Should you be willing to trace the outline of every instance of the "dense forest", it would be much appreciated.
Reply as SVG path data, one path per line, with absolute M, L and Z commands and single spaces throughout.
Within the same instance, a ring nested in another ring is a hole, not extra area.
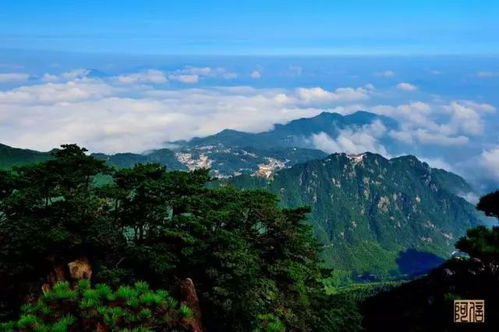
M 357 278 L 367 275 L 372 279 L 381 280 L 404 277 L 418 272 L 425 273 L 439 265 L 454 249 L 455 242 L 470 228 L 481 224 L 482 220 L 475 207 L 455 193 L 472 192 L 471 188 L 461 177 L 440 169 L 435 169 L 413 156 L 404 156 L 388 159 L 380 155 L 367 152 L 360 155 L 332 154 L 327 157 L 298 164 L 278 172 L 269 179 L 254 176 L 244 175 L 222 180 L 241 189 L 266 189 L 277 195 L 283 207 L 311 206 L 311 212 L 307 219 L 313 227 L 314 234 L 323 246 L 321 257 L 334 268 L 337 275 L 346 275 Z M 411 269 L 414 259 L 418 259 L 423 263 L 418 270 Z
M 499 330 L 499 321 L 493 315 L 499 308 L 499 229 L 476 228 L 468 231 L 467 236 L 458 241 L 457 248 L 468 255 L 450 260 L 425 277 L 405 283 L 374 283 L 354 284 L 344 288 L 333 288 L 333 270 L 326 268 L 320 258 L 320 248 L 305 220 L 310 208 L 285 209 L 279 206 L 275 195 L 263 190 L 241 190 L 228 186 L 206 186 L 211 180 L 208 170 L 168 171 L 160 164 L 139 164 L 131 168 L 116 169 L 87 154 L 86 150 L 74 145 L 64 145 L 52 158 L 36 164 L 0 171 L 0 319 L 2 331 L 337 331 L 383 330 L 412 331 L 440 331 L 456 329 L 451 316 L 453 298 L 486 298 L 488 317 L 483 328 Z M 483 197 L 477 207 L 490 216 L 499 217 L 499 192 Z

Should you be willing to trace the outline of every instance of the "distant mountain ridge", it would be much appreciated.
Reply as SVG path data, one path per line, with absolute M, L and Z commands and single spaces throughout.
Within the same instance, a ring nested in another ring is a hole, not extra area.
M 447 257 L 453 249 L 454 242 L 469 228 L 481 222 L 473 206 L 461 197 L 474 193 L 469 184 L 459 176 L 439 169 L 433 169 L 412 155 L 389 159 L 369 152 L 356 155 L 340 153 L 329 155 L 323 151 L 314 148 L 309 139 L 313 134 L 324 133 L 334 139 L 342 130 L 362 128 L 378 121 L 388 129 L 396 129 L 398 124 L 394 119 L 361 111 L 346 116 L 325 112 L 314 117 L 294 120 L 286 124 L 278 124 L 270 131 L 259 133 L 248 133 L 232 130 L 224 130 L 214 135 L 190 140 L 173 142 L 172 148 L 163 148 L 142 153 L 92 154 L 97 158 L 105 161 L 111 166 L 122 168 L 132 167 L 139 163 L 158 163 L 170 170 L 187 170 L 203 167 L 212 169 L 212 175 L 241 188 L 258 188 L 273 191 L 281 200 L 283 205 L 289 207 L 312 206 L 310 221 L 317 237 L 324 246 L 324 258 L 339 270 L 372 273 L 383 277 L 402 274 L 403 257 L 415 257 L 421 252 L 420 258 L 428 253 L 441 257 Z M 0 170 L 52 159 L 50 152 L 39 152 L 0 145 Z M 428 261 L 437 262 L 441 259 L 434 259 Z
M 101 153 L 96 153 L 92 154 L 95 158 L 106 161 L 110 165 L 120 168 L 130 168 L 137 164 L 158 163 L 166 167 L 170 170 L 187 170 L 187 167 L 177 160 L 174 152 L 168 149 L 158 149 L 145 154 L 125 153 L 119 153 L 110 155 Z
M 188 141 L 182 141 L 170 142 L 174 145 L 178 146 L 179 149 L 205 145 L 222 145 L 230 147 L 238 146 L 239 147 L 276 148 L 289 147 L 314 148 L 308 140 L 314 134 L 324 133 L 332 137 L 336 137 L 340 130 L 347 128 L 360 127 L 371 124 L 377 120 L 381 121 L 384 125 L 390 128 L 394 128 L 398 127 L 397 122 L 391 118 L 363 111 L 359 111 L 349 115 L 342 115 L 338 113 L 324 112 L 314 117 L 293 120 L 286 124 L 276 124 L 272 130 L 258 133 L 248 133 L 230 129 L 226 129 L 216 134 L 201 138 L 194 138 Z
M 244 173 L 268 176 L 278 169 L 285 168 L 304 161 L 323 158 L 328 154 L 319 150 L 295 148 L 267 149 L 228 147 L 219 145 L 215 146 L 201 146 L 175 151 L 168 149 L 153 150 L 143 154 L 129 153 L 106 154 L 100 153 L 92 153 L 95 158 L 106 161 L 108 165 L 120 168 L 130 168 L 137 164 L 157 163 L 163 165 L 169 170 L 189 170 L 200 168 L 211 168 L 213 176 L 220 177 L 227 177 Z M 7 169 L 17 166 L 27 165 L 48 160 L 52 158 L 51 152 L 40 152 L 32 150 L 15 148 L 0 144 L 0 169 Z
M 41 162 L 47 160 L 51 158 L 50 152 L 42 152 L 26 149 L 17 148 L 11 147 L 0 143 L 0 169 L 6 169 L 11 168 L 15 166 L 20 166 L 33 163 Z
M 93 153 L 95 157 L 106 161 L 109 165 L 119 167 L 130 167 L 139 163 L 159 163 L 172 170 L 193 169 L 203 167 L 211 168 L 214 176 L 221 177 L 226 177 L 245 173 L 269 176 L 277 170 L 290 167 L 296 164 L 310 160 L 324 158 L 327 154 L 315 147 L 309 138 L 315 134 L 324 133 L 334 138 L 344 128 L 358 128 L 371 124 L 375 121 L 380 121 L 387 127 L 394 128 L 398 125 L 393 119 L 363 111 L 358 112 L 346 116 L 336 113 L 325 112 L 313 117 L 293 120 L 286 124 L 276 124 L 272 130 L 259 133 L 250 133 L 227 129 L 213 135 L 202 138 L 194 138 L 188 141 L 178 141 L 169 143 L 170 148 L 163 148 L 140 154 L 127 152 L 113 154 Z M 0 167 L 7 168 L 44 160 L 51 158 L 50 153 L 41 153 L 36 151 L 19 149 L 3 146 L 0 156 Z M 11 158 L 6 155 L 16 156 Z

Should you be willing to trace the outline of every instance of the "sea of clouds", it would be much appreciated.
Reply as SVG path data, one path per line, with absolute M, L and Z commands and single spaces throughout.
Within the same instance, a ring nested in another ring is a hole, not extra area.
M 3 72 L 0 76 L 0 144 L 46 151 L 65 143 L 75 142 L 94 152 L 139 152 L 164 146 L 166 142 L 213 134 L 227 128 L 251 132 L 271 130 L 274 123 L 285 123 L 294 119 L 314 116 L 325 111 L 346 115 L 359 110 L 365 110 L 396 119 L 400 125 L 397 129 L 387 128 L 379 121 L 366 126 L 343 129 L 337 137 L 330 137 L 324 133 L 317 133 L 309 138 L 316 148 L 329 152 L 342 152 L 357 153 L 369 151 L 389 156 L 389 152 L 382 142 L 388 139 L 415 147 L 412 152 L 409 147 L 407 153 L 414 153 L 434 166 L 449 169 L 477 181 L 492 181 L 499 183 L 499 144 L 487 130 L 487 123 L 496 119 L 496 107 L 488 103 L 464 99 L 451 99 L 431 94 L 421 100 L 421 89 L 414 83 L 395 81 L 392 87 L 380 89 L 373 85 L 325 87 L 319 86 L 287 87 L 256 87 L 251 84 L 241 85 L 237 79 L 244 75 L 250 80 L 259 81 L 266 77 L 261 67 L 246 73 L 238 73 L 219 67 L 200 67 L 187 66 L 174 70 L 145 69 L 113 75 L 98 75 L 87 69 L 77 69 L 40 75 L 32 75 L 21 72 Z M 470 151 L 456 162 L 451 153 L 440 155 L 438 151 L 454 151 Z M 393 78 L 394 73 L 387 71 L 378 75 Z M 396 102 L 389 101 L 392 94 L 397 94 Z M 225 84 L 206 85 L 211 80 Z

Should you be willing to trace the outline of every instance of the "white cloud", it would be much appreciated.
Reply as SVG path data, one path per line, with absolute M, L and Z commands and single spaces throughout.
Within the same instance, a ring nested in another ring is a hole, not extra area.
M 480 198 L 476 193 L 472 192 L 462 193 L 464 192 L 458 192 L 457 195 L 472 204 L 475 205 L 478 203 Z
M 2 143 L 41 150 L 48 150 L 62 143 L 76 142 L 85 146 L 92 151 L 113 152 L 133 151 L 137 152 L 160 147 L 164 142 L 212 134 L 226 128 L 255 132 L 271 129 L 274 123 L 283 123 L 297 118 L 314 116 L 324 111 L 349 114 L 362 109 L 389 116 L 399 121 L 400 127 L 394 130 L 389 130 L 383 126 L 370 126 L 342 131 L 338 137 L 332 138 L 323 133 L 310 139 L 316 146 L 329 152 L 348 152 L 357 153 L 369 151 L 388 154 L 380 139 L 387 135 L 405 143 L 439 146 L 458 146 L 474 142 L 472 137 L 483 129 L 483 116 L 496 111 L 493 105 L 468 101 L 455 101 L 442 104 L 417 101 L 401 105 L 365 105 L 375 94 L 375 87 L 369 84 L 361 87 L 344 87 L 328 90 L 320 87 L 289 89 L 258 89 L 246 86 L 171 89 L 161 84 L 176 80 L 186 84 L 193 83 L 209 78 L 230 79 L 230 71 L 208 67 L 188 67 L 177 71 L 148 70 L 112 77 L 92 78 L 88 71 L 82 69 L 45 77 L 50 82 L 21 86 L 0 92 L 0 134 Z
M 483 133 L 484 125 L 480 112 L 490 113 L 496 111 L 494 106 L 486 104 L 479 104 L 468 101 L 455 101 L 447 105 L 443 108 L 450 114 L 451 118 L 448 126 L 450 131 L 457 132 L 461 132 L 465 134 L 476 135 L 480 135 Z
M 297 98 L 305 103 L 312 104 L 320 103 L 341 102 L 349 102 L 368 99 L 370 90 L 363 88 L 338 88 L 334 91 L 330 91 L 323 89 L 319 87 L 313 88 L 300 88 L 296 89 L 296 94 Z
M 63 103 L 100 98 L 110 96 L 117 91 L 112 86 L 96 80 L 81 80 L 76 82 L 56 83 L 50 83 L 26 86 L 21 87 L 5 91 L 0 91 L 0 105 L 7 107 L 6 105 L 31 105 L 46 104 Z M 8 110 L 3 111 L 7 112 Z
M 488 113 L 492 113 L 496 111 L 496 107 L 492 105 L 484 103 L 477 103 L 472 101 L 466 100 L 462 100 L 458 102 L 467 107 L 469 107 L 474 109 L 477 111 L 485 112 Z
M 0 73 L 0 83 L 18 82 L 22 82 L 28 80 L 30 76 L 30 75 L 23 73 Z
M 385 70 L 387 71 L 377 73 L 374 75 L 387 78 L 391 78 L 395 76 L 396 75 L 394 71 L 390 70 Z
M 81 79 L 85 78 L 89 75 L 90 71 L 91 70 L 85 69 L 77 69 L 59 74 L 51 74 L 47 73 L 42 76 L 42 81 L 47 82 L 55 82 L 68 81 Z
M 403 104 L 398 106 L 390 106 L 384 105 L 374 106 L 371 110 L 376 113 L 388 116 L 398 120 L 401 126 L 400 130 L 393 130 L 390 132 L 390 136 L 400 141 L 407 143 L 413 143 L 415 139 L 415 130 L 420 128 L 431 131 L 440 132 L 441 128 L 437 123 L 432 120 L 432 113 L 434 113 L 434 107 L 427 103 L 419 101 L 407 104 Z
M 328 153 L 342 152 L 349 153 L 355 153 L 372 152 L 381 154 L 385 156 L 389 155 L 384 146 L 378 141 L 386 132 L 386 128 L 381 121 L 376 121 L 371 124 L 363 126 L 359 128 L 347 128 L 340 131 L 339 135 L 335 139 L 323 132 L 312 135 L 311 140 L 315 148 L 322 150 Z
M 432 112 L 432 108 L 429 104 L 422 102 L 413 102 L 413 103 L 397 106 L 397 114 L 395 116 L 397 119 L 402 117 L 411 123 L 412 126 L 421 126 L 426 128 L 429 127 L 435 128 L 435 124 L 429 119 L 429 116 Z
M 0 63 L 0 68 L 5 68 L 11 70 L 15 70 L 24 69 L 24 65 L 9 63 Z
M 303 73 L 304 70 L 303 67 L 295 65 L 292 65 L 288 67 L 288 74 L 292 77 L 300 77 Z
M 380 114 L 385 115 L 396 118 L 405 118 L 410 119 L 415 114 L 427 116 L 432 113 L 433 108 L 430 104 L 419 101 L 408 103 L 396 106 L 386 105 L 380 105 L 374 106 L 370 108 L 373 112 Z
M 391 137 L 397 140 L 407 144 L 411 144 L 414 143 L 414 133 L 410 131 L 405 130 L 407 131 L 402 130 L 398 131 L 399 130 L 392 130 L 387 134 Z
M 444 160 L 440 158 L 430 158 L 420 157 L 419 159 L 429 164 L 430 167 L 439 169 L 443 169 L 451 172 L 455 172 L 455 171 L 451 165 Z
M 187 84 L 191 84 L 198 83 L 199 81 L 199 75 L 195 74 L 181 74 L 179 75 L 171 75 L 169 76 L 170 80 L 172 80 Z
M 47 83 L 22 87 L 0 92 L 0 128 L 2 143 L 40 150 L 48 150 L 63 143 L 76 142 L 87 147 L 92 151 L 113 152 L 133 151 L 137 152 L 160 147 L 164 142 L 213 134 L 226 128 L 255 132 L 271 129 L 274 123 L 283 123 L 296 118 L 314 116 L 325 110 L 303 105 L 292 91 L 277 89 L 257 89 L 249 87 L 239 87 L 172 90 L 151 86 L 137 84 L 122 84 L 116 78 L 104 79 L 91 79 L 85 78 L 63 83 Z M 340 111 L 348 111 L 344 107 Z
M 126 84 L 145 83 L 162 84 L 168 82 L 168 78 L 164 72 L 157 70 L 150 69 L 142 72 L 125 75 L 122 75 L 115 77 L 118 82 Z
M 469 143 L 469 138 L 465 136 L 452 136 L 441 133 L 437 131 L 432 131 L 424 128 L 410 129 L 405 128 L 401 130 L 393 130 L 389 131 L 388 135 L 393 138 L 402 142 L 409 144 L 418 143 L 426 145 L 445 146 L 457 146 L 467 144 Z
M 254 79 L 260 79 L 262 76 L 261 72 L 257 70 L 253 70 L 255 71 L 251 72 L 250 77 Z
M 482 152 L 480 159 L 480 163 L 487 173 L 485 177 L 499 181 L 499 146 L 496 148 Z
M 481 71 L 483 72 L 479 72 L 475 75 L 480 78 L 490 78 L 499 77 L 499 72 Z
M 223 79 L 230 80 L 235 79 L 238 77 L 237 73 L 229 71 L 227 69 L 219 67 L 214 68 L 210 67 L 196 67 L 188 66 L 182 69 L 172 72 L 172 76 L 176 77 L 184 75 L 188 77 L 190 76 L 191 80 L 187 79 L 187 83 L 191 83 L 192 77 L 198 76 L 198 80 L 202 78 Z
M 365 85 L 365 88 L 371 91 L 374 91 L 375 90 L 375 86 L 373 84 L 369 83 Z
M 405 143 L 419 143 L 427 145 L 452 146 L 469 143 L 469 135 L 473 136 L 482 135 L 484 128 L 484 121 L 481 114 L 489 114 L 495 112 L 495 107 L 488 104 L 465 101 L 453 101 L 448 104 L 430 104 L 419 101 L 397 106 L 380 105 L 370 108 L 373 112 L 389 116 L 398 120 L 400 124 L 400 129 L 390 131 L 389 135 L 393 138 Z
M 469 138 L 465 136 L 458 136 L 454 137 L 445 135 L 440 133 L 430 132 L 424 129 L 416 129 L 415 135 L 418 141 L 423 144 L 432 145 L 448 146 L 455 145 L 461 145 L 469 143 Z
M 409 83 L 403 82 L 401 84 L 400 82 L 397 86 L 396 85 L 397 89 L 405 91 L 413 91 L 417 90 L 417 86 L 414 85 Z

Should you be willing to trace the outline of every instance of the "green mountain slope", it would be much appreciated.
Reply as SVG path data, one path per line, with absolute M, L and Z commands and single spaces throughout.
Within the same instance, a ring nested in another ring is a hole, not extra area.
M 120 168 L 130 168 L 137 164 L 158 163 L 167 167 L 168 170 L 180 170 L 187 169 L 187 167 L 178 161 L 174 152 L 168 149 L 159 149 L 146 154 L 124 153 L 120 153 L 112 155 L 108 155 L 100 153 L 92 154 L 95 158 L 106 161 L 110 165 Z
M 163 149 L 153 150 L 143 154 L 131 153 L 122 153 L 112 154 L 96 153 L 92 154 L 95 158 L 106 161 L 108 165 L 120 168 L 130 168 L 137 164 L 158 163 L 164 166 L 169 170 L 183 170 L 203 168 L 211 168 L 213 176 L 224 177 L 246 173 L 252 174 L 263 169 L 270 174 L 276 170 L 289 167 L 310 160 L 323 158 L 328 155 L 320 150 L 296 148 L 262 149 L 251 147 L 244 148 L 236 147 L 228 147 L 220 145 L 206 145 L 191 147 L 176 152 L 169 149 Z M 21 166 L 40 162 L 52 158 L 51 153 L 14 148 L 0 144 L 0 169 L 8 169 L 14 166 Z
M 321 159 L 328 155 L 322 151 L 314 149 L 293 148 L 265 149 L 250 147 L 231 147 L 221 144 L 215 145 L 201 145 L 182 149 L 176 153 L 177 158 L 190 169 L 194 169 L 203 167 L 210 168 L 214 176 L 221 177 L 226 177 L 243 174 L 252 174 L 256 172 L 261 172 L 271 174 L 277 170 L 290 167 L 296 164 L 315 159 Z
M 239 188 L 264 188 L 276 193 L 284 206 L 293 207 L 306 205 L 313 207 L 310 219 L 316 235 L 324 245 L 324 258 L 335 267 L 343 270 L 374 273 L 381 276 L 400 273 L 403 255 L 408 249 L 432 253 L 442 257 L 449 256 L 457 239 L 469 228 L 481 222 L 472 205 L 454 193 L 463 189 L 465 181 L 453 174 L 440 170 L 433 169 L 413 156 L 386 159 L 376 154 L 367 153 L 360 155 L 333 154 L 322 160 L 314 160 L 277 172 L 270 180 L 242 175 L 229 181 Z
M 7 169 L 16 166 L 20 166 L 48 160 L 48 159 L 53 158 L 49 152 L 41 152 L 25 149 L 16 148 L 1 144 L 0 145 L 0 169 Z
M 113 155 L 93 154 L 98 158 L 118 168 L 127 168 L 139 163 L 159 163 L 171 170 L 195 169 L 201 167 L 212 167 L 212 174 L 221 177 L 242 174 L 226 181 L 242 188 L 265 188 L 277 194 L 285 206 L 294 207 L 308 205 L 313 209 L 310 219 L 317 237 L 324 245 L 324 259 L 339 269 L 358 273 L 373 272 L 381 276 L 401 273 L 405 257 L 414 257 L 414 252 L 427 252 L 446 258 L 452 250 L 454 242 L 467 229 L 480 222 L 473 206 L 460 197 L 472 193 L 471 187 L 459 176 L 442 170 L 432 169 L 426 164 L 411 156 L 388 159 L 369 153 L 354 157 L 343 154 L 334 154 L 324 159 L 325 153 L 318 150 L 295 148 L 283 148 L 265 149 L 250 147 L 229 147 L 218 145 L 200 145 L 177 151 L 166 149 L 155 150 L 145 154 L 122 153 Z M 0 169 L 38 162 L 51 158 L 51 154 L 0 145 Z M 408 248 L 416 250 L 407 253 Z M 437 261 L 429 256 L 430 261 Z

